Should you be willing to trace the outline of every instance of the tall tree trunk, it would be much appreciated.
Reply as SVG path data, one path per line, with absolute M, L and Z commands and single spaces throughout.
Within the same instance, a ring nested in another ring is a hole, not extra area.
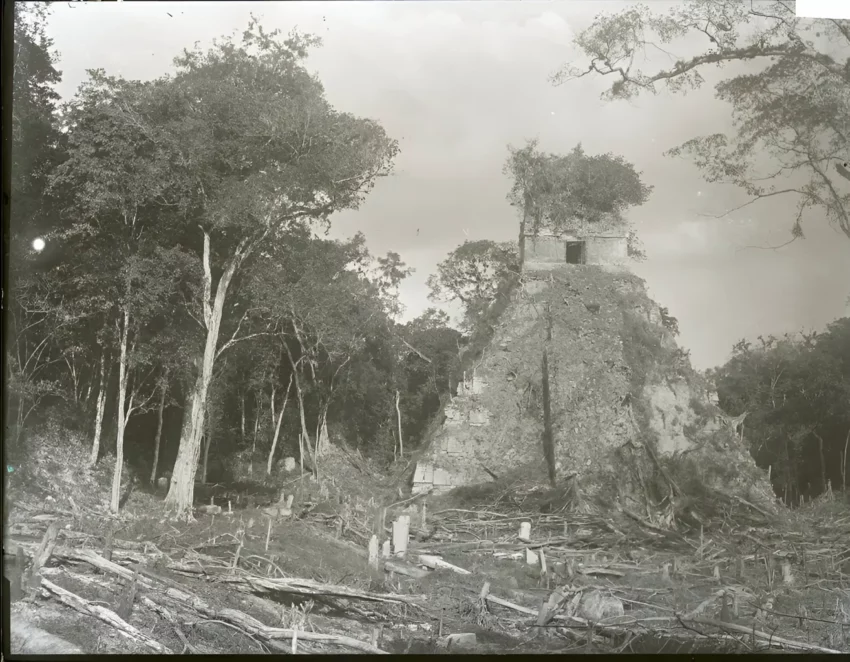
M 302 432 L 302 447 L 306 449 L 313 465 L 313 473 L 317 471 L 317 464 L 313 447 L 306 424 L 306 417 L 302 391 L 297 368 L 294 375 L 299 408 L 300 420 Z
M 97 377 L 95 371 L 93 371 L 88 382 L 88 386 L 85 390 L 85 394 L 83 399 L 87 409 L 90 405 L 91 401 L 91 397 Z
M 119 372 L 119 386 L 117 410 L 116 458 L 112 484 L 110 508 L 112 513 L 118 513 L 120 498 L 120 489 L 124 452 L 124 435 L 126 423 L 132 407 L 132 396 L 127 404 L 128 354 L 127 348 L 128 342 L 129 323 L 130 315 L 126 309 L 123 315 L 123 328 L 121 334 Z
M 282 404 L 280 413 L 277 420 L 272 441 L 271 447 L 268 458 L 267 467 L 267 475 L 271 474 L 273 463 L 273 459 L 276 448 L 278 442 L 281 425 L 293 380 L 293 375 L 291 374 Z
M 396 389 L 395 407 L 397 414 L 398 436 L 399 459 L 403 460 L 403 448 L 402 425 L 400 409 L 399 403 L 400 401 L 400 394 L 398 389 Z
M 293 371 L 299 408 L 302 441 L 300 445 L 301 453 L 301 462 L 303 468 L 303 451 L 306 446 L 311 458 L 314 474 L 317 470 L 317 463 L 313 453 L 309 434 L 307 430 L 303 396 L 298 370 L 298 365 L 301 361 L 296 362 L 294 361 L 288 346 L 284 343 L 285 350 L 290 362 Z
M 276 417 L 275 404 L 277 388 L 273 383 L 270 398 L 270 429 L 273 433 L 275 427 L 276 421 Z
M 191 518 L 195 475 L 197 470 L 204 419 L 207 394 L 212 378 L 223 312 L 228 288 L 237 269 L 250 250 L 246 249 L 247 241 L 242 242 L 226 265 L 217 285 L 214 300 L 211 295 L 212 283 L 210 260 L 210 236 L 205 232 L 203 261 L 204 271 L 204 319 L 206 330 L 205 346 L 194 385 L 187 394 L 178 453 L 165 503 L 178 516 L 184 515 Z
M 528 216 L 529 196 L 526 194 L 524 203 L 522 207 L 522 219 L 519 223 L 519 269 L 521 272 L 525 264 L 525 233 L 527 225 Z
M 160 388 L 160 400 L 158 404 L 158 409 L 157 428 L 155 438 L 155 443 L 153 463 L 150 479 L 151 485 L 155 484 L 160 452 L 164 413 L 164 408 L 168 386 L 168 370 L 166 370 L 163 376 Z
M 316 455 L 320 457 L 326 453 L 329 443 L 329 436 L 327 428 L 327 414 L 329 406 L 328 402 L 323 408 L 320 416 L 316 439 L 317 449 Z
M 827 486 L 826 469 L 824 453 L 824 443 L 823 439 L 817 432 L 813 430 L 813 434 L 814 434 L 818 441 L 818 445 L 820 461 L 822 485 L 822 491 L 826 492 Z
M 847 475 L 848 455 L 848 446 L 850 446 L 850 428 L 848 431 L 845 442 L 843 455 L 842 462 L 842 490 L 846 492 L 847 484 L 846 479 Z
M 242 445 L 244 445 L 246 433 L 245 427 L 246 425 L 245 400 L 245 396 L 244 392 L 240 395 L 241 419 L 241 437 L 240 441 Z
M 259 427 L 262 414 L 262 404 L 261 395 L 258 391 L 255 396 L 256 405 L 252 446 L 249 465 L 249 475 L 253 478 L 253 472 L 254 456 L 256 449 L 256 445 L 259 432 Z
M 201 482 L 206 485 L 207 482 L 208 462 L 209 452 L 213 438 L 213 430 L 212 419 L 209 412 L 209 405 L 206 414 L 206 430 L 204 442 L 204 450 L 202 467 L 201 472 Z
M 95 423 L 92 445 L 89 460 L 89 466 L 92 467 L 97 463 L 100 449 L 100 443 L 105 406 L 106 394 L 105 357 L 102 352 L 100 362 L 100 376 L 99 389 L 96 406 Z

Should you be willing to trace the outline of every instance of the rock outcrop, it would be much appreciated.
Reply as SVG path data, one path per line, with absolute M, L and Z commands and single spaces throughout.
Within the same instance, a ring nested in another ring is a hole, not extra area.
M 432 488 L 439 492 L 456 486 L 485 482 L 522 471 L 542 482 L 571 481 L 585 502 L 595 497 L 628 505 L 660 504 L 687 495 L 726 494 L 769 508 L 774 501 L 768 482 L 710 397 L 708 388 L 664 324 L 659 307 L 647 297 L 643 281 L 625 270 L 583 265 L 568 265 L 543 273 L 526 272 L 510 292 L 488 337 L 466 358 L 469 367 L 455 397 L 444 407 L 442 424 L 434 426 L 413 478 L 414 492 Z

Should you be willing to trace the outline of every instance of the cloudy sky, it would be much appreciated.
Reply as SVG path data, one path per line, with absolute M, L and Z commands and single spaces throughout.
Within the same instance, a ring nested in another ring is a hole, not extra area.
M 408 318 L 430 306 L 424 281 L 444 255 L 466 239 L 514 240 L 518 221 L 505 199 L 509 183 L 501 172 L 508 146 L 536 136 L 545 151 L 566 152 L 580 142 L 588 153 L 614 152 L 634 163 L 655 190 L 648 204 L 631 212 L 650 259 L 634 268 L 647 282 L 650 295 L 680 320 L 681 344 L 691 350 L 695 368 L 705 368 L 724 362 L 733 343 L 742 337 L 818 328 L 847 313 L 850 290 L 850 241 L 814 217 L 804 227 L 807 238 L 778 251 L 763 248 L 788 241 L 793 209 L 781 198 L 748 207 L 722 221 L 711 217 L 746 201 L 737 190 L 705 183 L 690 162 L 664 157 L 662 152 L 694 136 L 729 130 L 729 107 L 713 99 L 712 86 L 719 72 L 706 70 L 707 86 L 686 96 L 663 93 L 627 102 L 602 102 L 603 80 L 583 79 L 556 88 L 547 81 L 554 69 L 577 56 L 570 42 L 600 11 L 616 11 L 629 3 L 575 1 L 565 2 L 255 2 L 56 3 L 50 26 L 64 79 L 58 92 L 69 99 L 93 67 L 129 78 L 150 79 L 168 72 L 182 48 L 246 29 L 251 12 L 261 17 L 264 29 L 298 29 L 321 36 L 324 44 L 309 57 L 308 66 L 323 80 L 329 100 L 339 109 L 378 120 L 401 145 L 395 176 L 380 181 L 361 209 L 335 217 L 333 235 L 343 237 L 363 230 L 373 254 L 396 250 L 416 272 L 401 287 Z M 683 56 L 703 44 L 681 44 Z M 670 3 L 652 2 L 653 9 L 664 10 Z

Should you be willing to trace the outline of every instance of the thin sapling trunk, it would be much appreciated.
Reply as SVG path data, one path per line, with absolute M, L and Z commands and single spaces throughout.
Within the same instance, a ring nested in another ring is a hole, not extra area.
M 100 444 L 105 407 L 107 380 L 105 370 L 105 356 L 102 352 L 100 360 L 100 376 L 99 389 L 97 397 L 94 429 L 92 445 L 89 460 L 89 466 L 92 467 L 97 463 L 100 449 Z
M 117 416 L 116 456 L 111 495 L 110 510 L 114 513 L 118 512 L 120 500 L 120 489 L 124 452 L 124 435 L 126 423 L 132 408 L 132 394 L 127 403 L 128 363 L 128 341 L 130 314 L 126 309 L 123 315 L 123 327 L 121 332 L 119 370 L 119 384 Z
M 155 437 L 155 442 L 154 455 L 150 480 L 151 485 L 155 484 L 160 452 L 164 413 L 164 409 L 168 386 L 168 372 L 167 369 L 161 381 L 160 390 L 160 399 L 158 405 L 157 429 Z
M 293 381 L 293 376 L 291 373 L 288 384 L 281 407 L 281 410 L 276 423 L 270 451 L 267 464 L 267 475 L 270 475 L 272 470 L 274 455 L 278 441 L 282 422 L 288 398 Z
M 398 437 L 399 459 L 403 460 L 404 455 L 403 446 L 402 428 L 402 424 L 400 408 L 400 394 L 398 388 L 396 391 L 395 406 L 397 415 Z

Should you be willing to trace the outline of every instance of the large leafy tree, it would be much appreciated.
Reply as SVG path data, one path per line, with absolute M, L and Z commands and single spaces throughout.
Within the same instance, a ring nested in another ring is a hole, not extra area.
M 12 114 L 12 209 L 15 231 L 12 236 L 15 250 L 16 266 L 21 267 L 22 253 L 34 237 L 49 230 L 52 220 L 50 201 L 44 197 L 49 172 L 62 158 L 61 134 L 56 114 L 59 97 L 54 88 L 61 80 L 61 74 L 56 68 L 57 60 L 52 41 L 46 34 L 46 22 L 49 12 L 49 5 L 40 3 L 15 3 L 13 7 L 14 21 L 13 105 Z
M 51 42 L 45 30 L 49 6 L 35 3 L 14 3 L 13 8 L 14 30 L 14 47 L 12 71 L 11 172 L 10 268 L 9 275 L 14 294 L 6 303 L 10 323 L 5 341 L 7 374 L 14 414 L 9 417 L 18 424 L 17 437 L 30 414 L 46 398 L 61 393 L 64 385 L 55 367 L 64 358 L 56 341 L 58 334 L 66 332 L 69 326 L 57 303 L 55 283 L 41 275 L 38 268 L 45 258 L 31 249 L 32 239 L 48 232 L 56 220 L 51 201 L 44 196 L 50 170 L 62 157 L 62 144 L 57 115 L 57 95 L 52 87 L 61 80 Z
M 733 183 L 748 195 L 748 201 L 722 215 L 771 196 L 789 197 L 787 224 L 792 228 L 792 240 L 803 236 L 802 226 L 807 217 L 825 218 L 850 239 L 850 25 L 850 21 L 798 19 L 793 1 L 688 0 L 661 16 L 642 4 L 612 15 L 601 15 L 574 40 L 586 57 L 585 63 L 564 65 L 552 78 L 556 84 L 589 75 L 606 76 L 613 82 L 603 97 L 625 100 L 643 92 L 656 93 L 660 85 L 675 93 L 699 87 L 704 80 L 700 72 L 708 66 L 751 61 L 763 66 L 757 71 L 731 76 L 716 85 L 716 96 L 730 105 L 734 129 L 731 135 L 716 134 L 695 138 L 671 150 L 668 154 L 690 156 L 708 181 Z M 703 45 L 693 56 L 679 59 L 670 67 L 644 72 L 640 63 L 669 49 L 667 45 L 687 36 L 701 37 Z
M 272 339 L 271 346 L 286 366 L 286 374 L 292 377 L 301 428 L 302 451 L 312 460 L 315 470 L 317 457 L 321 453 L 331 400 L 340 378 L 351 362 L 361 351 L 367 337 L 384 332 L 384 324 L 388 314 L 383 305 L 378 287 L 364 276 L 369 259 L 364 237 L 359 234 L 346 243 L 313 238 L 304 230 L 291 233 L 287 242 L 264 249 L 246 274 L 246 290 L 249 294 L 251 317 L 255 327 L 263 327 Z M 270 376 L 279 380 L 287 378 Z
M 268 244 L 286 240 L 287 232 L 298 225 L 327 221 L 336 210 L 357 207 L 378 177 L 387 173 L 398 147 L 377 123 L 334 110 L 327 101 L 321 84 L 301 63 L 315 39 L 294 34 L 284 40 L 276 33 L 267 34 L 253 21 L 240 40 L 225 39 L 206 51 L 197 48 L 176 59 L 176 73 L 149 83 L 128 82 L 96 72 L 77 98 L 85 116 L 69 125 L 69 134 L 77 134 L 65 171 L 99 189 L 115 173 L 135 172 L 150 187 L 138 197 L 124 197 L 128 224 L 161 246 L 179 245 L 200 264 L 200 304 L 196 306 L 198 327 L 194 382 L 187 390 L 181 439 L 167 500 L 178 514 L 190 510 L 203 430 L 206 400 L 216 361 L 224 349 L 220 339 L 229 291 L 244 264 Z M 239 341 L 232 334 L 224 344 Z
M 517 273 L 519 269 L 518 257 L 515 245 L 509 242 L 499 243 L 487 240 L 465 242 L 453 250 L 443 261 L 438 264 L 436 273 L 429 276 L 427 282 L 430 289 L 429 298 L 434 301 L 458 301 L 464 308 L 466 326 L 471 327 L 477 318 L 495 298 L 499 284 L 512 274 Z
M 401 406 L 405 414 L 404 435 L 412 444 L 421 442 L 428 422 L 439 410 L 444 398 L 455 388 L 461 364 L 460 359 L 461 348 L 465 345 L 466 339 L 461 332 L 451 327 L 449 317 L 445 312 L 430 307 L 418 317 L 404 325 L 401 331 L 409 344 L 419 352 L 407 352 L 402 361 L 405 378 L 405 388 L 401 398 Z M 428 360 L 422 360 L 424 355 Z

